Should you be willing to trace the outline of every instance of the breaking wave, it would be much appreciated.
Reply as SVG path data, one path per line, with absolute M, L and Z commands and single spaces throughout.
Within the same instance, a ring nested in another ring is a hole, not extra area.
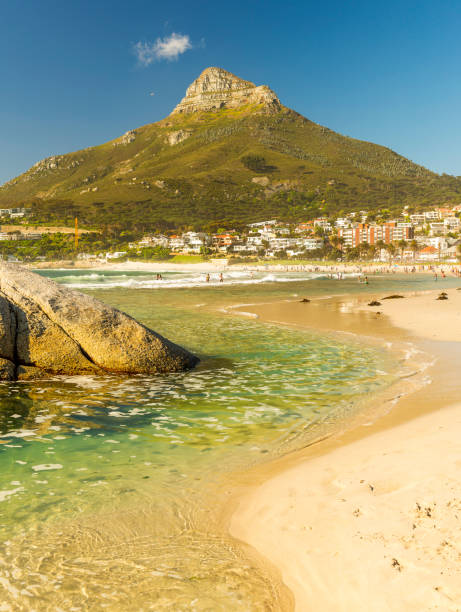
M 259 271 L 255 272 L 247 271 L 225 271 L 221 282 L 219 271 L 210 273 L 207 281 L 207 272 L 173 272 L 169 271 L 161 272 L 162 279 L 157 279 L 157 273 L 134 272 L 128 273 L 100 272 L 92 273 L 76 270 L 62 274 L 60 270 L 54 270 L 52 274 L 50 271 L 39 271 L 44 275 L 52 277 L 56 281 L 70 286 L 76 289 L 112 289 L 116 288 L 141 289 L 186 288 L 212 286 L 247 285 L 267 283 L 286 283 L 328 278 L 327 275 L 303 271 L 292 272 L 284 271 Z M 344 277 L 352 277 L 356 274 L 349 274 Z

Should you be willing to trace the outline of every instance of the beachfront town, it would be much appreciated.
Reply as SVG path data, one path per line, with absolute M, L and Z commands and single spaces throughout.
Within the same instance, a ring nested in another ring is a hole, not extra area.
M 305 222 L 290 224 L 273 219 L 249 224 L 243 230 L 222 229 L 213 234 L 198 231 L 164 234 L 151 233 L 138 240 L 124 243 L 119 241 L 114 247 L 103 251 L 92 249 L 78 249 L 74 255 L 80 260 L 108 260 L 112 261 L 140 257 L 147 259 L 167 259 L 175 255 L 200 255 L 204 257 L 226 258 L 231 261 L 254 259 L 278 260 L 283 259 L 334 259 L 379 261 L 456 262 L 461 258 L 461 205 L 446 205 L 441 207 L 419 212 L 412 212 L 405 206 L 398 218 L 386 218 L 369 211 L 351 212 L 341 217 L 319 217 Z M 22 225 L 14 226 L 2 225 L 0 229 L 0 246 L 15 241 L 19 248 L 14 253 L 8 252 L 9 260 L 21 260 L 22 245 L 29 244 L 65 230 L 70 241 L 72 237 L 73 228 L 50 228 L 28 225 L 31 210 L 26 208 L 0 209 L 0 218 L 9 217 Z M 79 230 L 81 235 L 92 230 Z M 44 259 L 38 255 L 35 259 Z
M 180 235 L 149 235 L 129 245 L 129 249 L 138 251 L 144 248 L 163 247 L 172 253 L 193 254 L 217 254 L 236 257 L 256 256 L 269 259 L 296 258 L 310 258 L 321 255 L 326 246 L 351 259 L 373 259 L 383 261 L 394 259 L 418 261 L 439 261 L 456 262 L 461 255 L 461 205 L 441 207 L 423 212 L 409 214 L 407 209 L 403 210 L 400 218 L 388 220 L 384 219 L 377 220 L 370 212 L 363 211 L 332 219 L 322 217 L 303 223 L 293 224 L 281 223 L 275 219 L 249 224 L 245 232 L 225 231 L 211 235 L 201 232 L 186 232 Z M 108 258 L 124 257 L 128 252 L 108 253 Z

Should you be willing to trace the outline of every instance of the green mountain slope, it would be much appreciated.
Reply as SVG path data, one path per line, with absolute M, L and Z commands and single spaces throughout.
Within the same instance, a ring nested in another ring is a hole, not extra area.
M 33 166 L 30 170 L 0 187 L 0 208 L 32 203 L 35 215 L 41 220 L 65 222 L 77 214 L 84 223 L 95 225 L 122 224 L 143 229 L 185 226 L 203 227 L 207 224 L 224 224 L 256 221 L 272 215 L 288 219 L 305 219 L 321 213 L 338 213 L 342 210 L 400 208 L 405 204 L 415 206 L 441 203 L 450 199 L 461 200 L 461 178 L 435 174 L 384 147 L 346 137 L 314 123 L 278 103 L 272 106 L 239 98 L 234 107 L 224 102 L 210 109 L 174 113 L 162 121 L 141 127 L 103 145 L 49 158 Z

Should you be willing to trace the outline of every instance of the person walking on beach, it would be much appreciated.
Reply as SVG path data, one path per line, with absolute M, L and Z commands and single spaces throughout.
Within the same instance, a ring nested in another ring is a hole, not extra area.
M 209 283 L 210 281 L 210 277 L 209 273 L 207 273 L 206 278 L 206 282 Z
M 223 283 L 223 275 L 224 274 L 220 273 L 219 278 L 219 282 L 222 283 Z

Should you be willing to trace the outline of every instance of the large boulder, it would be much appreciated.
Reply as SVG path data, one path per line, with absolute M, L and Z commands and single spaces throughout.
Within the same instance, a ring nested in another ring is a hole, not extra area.
M 131 317 L 89 296 L 65 287 L 15 264 L 0 262 L 0 379 L 29 378 L 45 373 L 62 374 L 100 373 L 109 372 L 133 374 L 139 373 L 148 374 L 179 371 L 193 367 L 198 361 L 197 357 L 139 323 Z

